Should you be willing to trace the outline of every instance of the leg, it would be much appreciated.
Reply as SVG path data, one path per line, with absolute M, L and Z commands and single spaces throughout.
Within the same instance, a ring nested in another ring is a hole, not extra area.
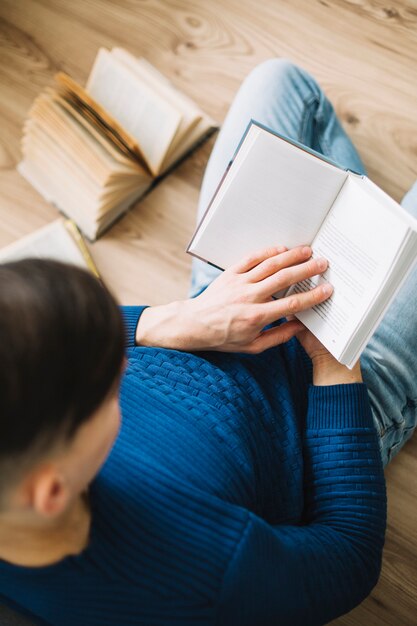
M 313 78 L 306 72 L 284 59 L 271 59 L 256 67 L 243 82 L 231 106 L 215 145 L 205 173 L 199 203 L 197 221 L 200 220 L 251 118 L 290 138 L 294 139 L 322 153 L 342 165 L 358 172 L 364 172 L 364 166 L 353 145 L 342 128 L 331 105 Z M 219 270 L 193 258 L 192 282 L 190 296 L 196 296 L 219 274 Z
M 417 424 L 417 384 L 416 380 L 417 364 L 417 317 L 416 313 L 417 297 L 417 267 L 415 267 L 388 310 L 384 318 L 366 348 L 361 359 L 364 380 L 367 384 L 376 423 L 380 433 L 382 458 L 385 466 L 396 455 L 403 445 L 411 436 Z M 417 218 L 417 182 L 403 199 L 402 205 Z

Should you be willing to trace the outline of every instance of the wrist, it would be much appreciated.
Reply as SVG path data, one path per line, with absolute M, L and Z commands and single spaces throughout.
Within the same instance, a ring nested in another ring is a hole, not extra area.
M 135 340 L 137 345 L 148 347 L 176 347 L 171 345 L 177 341 L 178 329 L 178 319 L 181 315 L 181 301 L 150 307 L 144 310 L 139 320 L 136 330 Z
M 320 355 L 312 359 L 313 367 L 313 384 L 317 386 L 322 386 L 344 384 L 359 383 L 363 382 L 360 367 L 360 362 L 358 361 L 352 369 L 350 369 L 340 363 L 330 354 Z
M 207 335 L 199 326 L 198 317 L 193 307 L 193 300 L 184 300 L 147 308 L 143 311 L 136 330 L 136 345 L 148 347 L 160 347 L 186 351 L 209 350 L 210 346 L 207 342 Z

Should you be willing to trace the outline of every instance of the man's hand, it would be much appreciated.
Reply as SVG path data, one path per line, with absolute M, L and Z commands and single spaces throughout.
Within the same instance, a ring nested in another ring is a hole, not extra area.
M 298 320 L 292 319 L 275 328 L 263 330 L 266 326 L 279 319 L 307 309 L 326 300 L 332 294 L 332 287 L 326 283 L 309 291 L 275 300 L 271 296 L 297 282 L 325 272 L 328 263 L 323 259 L 311 259 L 311 247 L 305 246 L 288 250 L 284 248 L 268 248 L 248 257 L 227 269 L 196 298 L 145 309 L 139 321 L 136 336 L 137 345 L 157 346 L 189 351 L 208 350 L 235 352 L 258 353 L 287 341 L 305 327 Z

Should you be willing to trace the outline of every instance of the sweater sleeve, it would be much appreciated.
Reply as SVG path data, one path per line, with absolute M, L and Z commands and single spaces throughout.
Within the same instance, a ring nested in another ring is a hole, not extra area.
M 121 306 L 120 309 L 123 315 L 126 332 L 126 347 L 133 347 L 136 345 L 135 340 L 137 326 L 141 315 L 143 311 L 148 306 Z
M 355 607 L 369 594 L 379 578 L 386 521 L 386 499 L 384 478 L 378 439 L 374 427 L 366 387 L 362 384 L 310 387 L 304 444 L 305 489 L 305 511 L 303 524 L 299 526 L 273 526 L 249 512 L 247 523 L 224 577 L 219 607 L 217 624 L 223 626 L 234 623 L 243 626 L 255 625 L 308 626 L 324 624 Z

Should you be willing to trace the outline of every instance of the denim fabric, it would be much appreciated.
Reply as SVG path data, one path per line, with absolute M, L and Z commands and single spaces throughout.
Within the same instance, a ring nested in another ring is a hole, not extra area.
M 365 167 L 355 148 L 340 124 L 332 106 L 317 83 L 307 72 L 284 59 L 271 59 L 256 67 L 243 82 L 230 108 L 211 155 L 204 177 L 198 206 L 197 223 L 201 218 L 251 118 L 290 138 L 298 141 L 318 151 L 344 167 L 360 173 L 365 173 Z M 365 350 L 361 359 L 363 377 L 368 387 L 375 423 L 380 436 L 382 458 L 385 465 L 392 459 L 413 432 L 417 421 L 417 386 L 415 380 L 417 368 L 417 267 L 401 289 Z M 219 270 L 197 259 L 193 259 L 190 296 L 194 297 L 203 291 L 211 281 L 219 275 Z M 403 200 L 403 206 L 417 217 L 417 183 Z
M 361 358 L 361 362 L 364 380 L 367 384 L 375 419 L 379 429 L 384 464 L 388 463 L 399 451 L 403 445 L 412 435 L 417 423 L 417 266 L 414 268 L 392 303 L 382 321 L 367 346 Z M 402 206 L 417 218 L 417 182 L 402 200 Z

